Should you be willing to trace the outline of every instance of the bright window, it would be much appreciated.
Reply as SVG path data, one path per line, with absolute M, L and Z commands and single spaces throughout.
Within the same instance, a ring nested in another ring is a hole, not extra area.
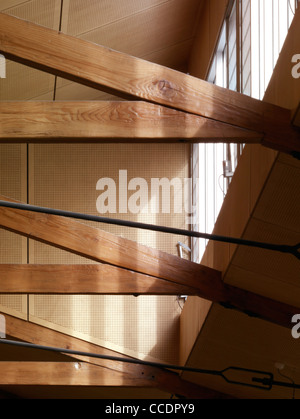
M 229 9 L 223 25 L 207 79 L 211 83 L 248 95 L 261 100 L 264 95 L 272 74 L 299 1 L 295 0 L 234 0 Z M 243 149 L 243 145 L 231 144 L 198 144 L 193 146 L 192 159 L 192 166 L 194 182 L 193 193 L 193 208 L 197 208 L 194 218 L 193 229 L 200 232 L 211 233 L 213 229 L 231 180 Z M 200 263 L 208 241 L 198 239 L 194 239 L 192 243 L 192 259 Z

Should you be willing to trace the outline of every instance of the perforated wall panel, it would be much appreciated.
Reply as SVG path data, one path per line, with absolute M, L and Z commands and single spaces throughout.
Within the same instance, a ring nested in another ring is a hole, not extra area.
M 27 189 L 26 180 L 27 173 L 26 162 L 26 146 L 14 144 L 12 145 L 0 144 L 0 194 L 4 196 L 19 200 L 26 200 L 26 193 Z M 27 259 L 27 248 L 26 239 L 18 235 L 0 228 L 0 263 L 26 263 Z M 23 318 L 27 317 L 27 297 L 20 295 L 0 295 L 0 311 L 6 312 Z
M 96 207 L 96 200 L 102 192 L 95 189 L 99 179 L 108 178 L 114 180 L 117 187 L 117 209 L 119 209 L 120 193 L 120 170 L 126 171 L 128 184 L 133 178 L 142 178 L 150 187 L 152 178 L 180 179 L 189 178 L 189 147 L 185 145 L 128 145 L 122 144 L 108 145 L 44 145 L 30 145 L 29 160 L 29 193 L 30 203 L 55 208 L 100 215 Z M 121 352 L 143 358 L 147 357 L 176 363 L 178 353 L 178 321 L 180 310 L 176 296 L 165 297 L 149 296 L 141 296 L 137 298 L 132 296 L 30 296 L 30 320 L 100 344 Z M 90 224 L 146 245 L 169 253 L 178 254 L 177 241 L 185 241 L 183 237 L 155 233 L 122 227 Z M 29 259 L 31 263 L 91 263 L 91 261 L 41 243 L 31 241 Z M 170 214 L 134 214 L 129 211 L 124 214 L 105 214 L 112 217 L 170 226 L 185 228 L 186 215 L 184 211 L 180 214 L 175 214 L 172 205 Z M 128 199 L 137 191 L 127 191 Z M 175 195 L 171 193 L 171 204 Z

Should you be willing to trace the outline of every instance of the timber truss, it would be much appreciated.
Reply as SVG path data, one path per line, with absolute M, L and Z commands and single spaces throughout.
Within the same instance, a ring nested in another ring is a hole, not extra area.
M 49 29 L 0 13 L 0 50 L 7 58 L 67 79 L 123 97 L 121 102 L 0 102 L 0 142 L 4 143 L 153 142 L 211 142 L 257 144 L 296 156 L 300 153 L 300 131 L 292 125 L 291 111 L 211 84 L 188 75 Z M 75 265 L 0 265 L 0 294 L 78 294 L 195 295 L 288 328 L 292 317 L 299 309 L 226 284 L 222 280 L 222 272 L 162 252 L 63 217 L 0 207 L 0 227 L 79 255 L 99 264 Z M 19 384 L 20 377 L 31 385 L 55 384 L 60 385 L 94 385 L 156 387 L 171 393 L 194 398 L 219 398 L 223 395 L 183 380 L 174 372 L 136 365 L 127 365 L 107 360 L 89 360 L 85 358 L 76 374 L 71 362 L 62 363 L 59 368 L 65 368 L 65 374 L 55 375 L 55 363 L 44 363 L 42 367 L 19 362 L 17 368 L 13 363 L 1 362 L 0 384 Z M 108 354 L 112 351 L 6 315 L 7 335 L 29 342 Z M 46 368 L 46 381 L 41 377 Z M 1 200 L 9 201 L 9 198 L 1 196 Z
M 0 112 L 1 128 L 0 141 L 25 142 L 108 142 L 120 141 L 133 142 L 147 141 L 158 142 L 186 141 L 191 142 L 226 142 L 257 143 L 286 153 L 300 153 L 300 132 L 291 124 L 292 116 L 291 110 L 263 102 L 252 98 L 214 85 L 186 74 L 140 59 L 13 17 L 0 13 L 0 50 L 7 58 L 99 90 L 109 92 L 126 99 L 134 99 L 138 101 L 106 102 L 53 102 L 1 103 Z

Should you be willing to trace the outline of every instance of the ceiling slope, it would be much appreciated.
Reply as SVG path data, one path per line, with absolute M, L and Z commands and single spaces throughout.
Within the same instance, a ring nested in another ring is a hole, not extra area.
M 300 201 L 300 161 L 292 157 L 254 145 L 247 145 L 245 149 L 233 179 L 215 227 L 215 233 L 267 241 L 271 243 L 287 243 L 294 245 L 300 242 L 300 226 L 299 221 Z M 300 354 L 299 342 L 292 336 L 292 318 L 290 318 L 290 328 L 284 329 L 250 317 L 192 297 L 192 300 L 185 305 L 182 317 L 182 331 L 189 323 L 189 319 L 197 313 L 201 313 L 201 321 L 192 327 L 195 339 L 190 345 L 191 352 L 185 348 L 182 353 L 187 354 L 187 365 L 213 365 L 223 368 L 233 365 L 273 373 L 278 381 L 300 382 L 299 358 Z M 298 305 L 300 300 L 299 274 L 300 270 L 299 260 L 292 256 L 269 251 L 214 243 L 210 242 L 201 263 L 220 270 L 224 273 L 223 279 L 226 284 L 234 285 L 283 302 Z M 300 83 L 286 71 L 287 64 L 300 46 L 300 13 L 298 9 L 265 96 L 265 101 L 290 108 L 292 113 L 297 108 L 300 97 Z M 271 391 L 262 390 L 240 385 L 232 386 L 220 381 L 183 373 L 185 378 L 243 398 L 299 398 L 298 392 L 284 387 L 273 387 Z M 242 381 L 250 378 L 239 374 L 237 378 Z M 283 368 L 282 372 L 276 368 L 279 363 Z

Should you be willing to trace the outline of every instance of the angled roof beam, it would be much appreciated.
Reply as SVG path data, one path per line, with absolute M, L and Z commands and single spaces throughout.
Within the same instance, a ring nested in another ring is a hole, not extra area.
M 155 387 L 173 394 L 177 394 L 189 398 L 225 398 L 228 396 L 181 379 L 179 375 L 170 371 L 151 366 L 128 363 L 109 359 L 92 358 L 68 354 L 70 359 L 83 361 L 86 369 L 89 369 L 93 373 L 104 379 L 93 383 L 99 386 L 105 386 L 109 385 Z M 109 357 L 128 357 L 92 343 L 55 331 L 33 323 L 16 318 L 6 314 L 2 314 L 5 316 L 6 332 L 6 336 L 22 341 L 44 346 L 63 348 L 70 349 L 75 351 L 95 353 Z M 14 375 L 12 364 L 2 364 L 11 375 L 12 382 L 17 379 Z M 73 363 L 73 368 L 66 364 L 66 368 L 72 368 L 66 371 L 68 373 L 76 369 L 78 362 Z M 37 381 L 43 379 L 43 372 L 36 377 L 31 377 Z M 22 375 L 26 378 L 32 372 L 23 370 Z M 21 371 L 26 368 L 24 364 L 20 364 Z M 86 385 L 92 385 L 91 382 L 85 382 Z M 85 371 L 82 378 L 86 379 Z M 73 385 L 69 381 L 67 385 Z M 52 368 L 51 366 L 45 364 L 47 367 Z M 95 375 L 93 380 L 97 379 Z
M 291 317 L 299 312 L 299 308 L 280 303 L 244 290 L 224 284 L 222 280 L 222 272 L 207 267 L 160 251 L 114 235 L 61 216 L 49 214 L 43 214 L 0 206 L 0 226 L 5 229 L 68 251 L 98 262 L 102 262 L 148 275 L 196 289 L 197 295 L 207 300 L 219 303 L 229 308 L 238 310 L 258 318 L 266 320 L 285 327 L 290 328 Z
M 30 211 L 18 210 L 10 208 L 0 207 L 0 226 L 5 229 L 70 252 L 100 263 L 106 263 L 118 267 L 130 270 L 176 283 L 198 289 L 202 281 L 204 286 L 221 278 L 221 272 L 189 261 L 161 251 L 109 233 L 99 229 L 65 217 L 49 214 L 38 214 Z M 1 200 L 13 201 L 0 195 Z
M 211 84 L 183 73 L 88 42 L 5 14 L 0 13 L 0 52 L 8 58 L 39 69 L 91 87 L 145 100 L 236 126 L 242 128 L 264 133 L 262 144 L 280 151 L 289 153 L 300 152 L 300 136 L 299 131 L 291 125 L 291 111 Z
M 132 377 L 120 372 L 116 372 L 87 363 L 83 362 L 71 362 L 21 361 L 0 361 L 0 366 L 2 373 L 0 376 L 0 385 L 19 385 L 50 386 L 99 386 L 122 387 L 157 387 L 155 380 L 151 380 L 147 377 L 142 376 L 138 377 Z
M 0 102 L 0 142 L 37 143 L 57 143 L 66 142 L 70 143 L 83 142 L 178 142 L 213 142 L 260 143 L 264 134 L 243 129 L 227 124 L 142 101 L 128 102 L 121 101 L 111 102 L 100 101 L 54 102 L 33 102 Z
M 148 388 L 154 388 L 186 398 L 197 399 L 231 399 L 231 397 L 213 390 L 192 383 L 181 379 L 174 374 L 172 375 L 158 370 L 149 375 L 142 372 L 138 375 L 130 375 L 125 373 L 112 371 L 86 362 L 75 362 L 69 361 L 65 362 L 29 361 L 0 361 L 1 374 L 0 377 L 0 385 L 19 386 L 44 386 L 85 387 L 89 386 L 96 387 L 118 387 L 143 388 L 146 392 Z M 163 378 L 168 380 L 169 385 L 165 384 Z M 176 382 L 179 381 L 180 385 Z

